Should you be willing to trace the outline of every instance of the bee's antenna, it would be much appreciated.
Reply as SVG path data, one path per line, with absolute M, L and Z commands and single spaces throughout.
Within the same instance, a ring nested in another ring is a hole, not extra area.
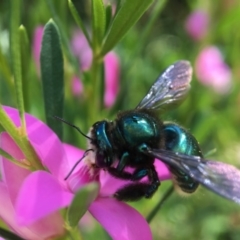
M 88 136 L 81 131 L 80 128 L 79 128 L 76 126 L 72 124 L 57 116 L 53 116 L 54 118 L 61 121 L 70 126 L 74 128 L 81 134 L 85 137 L 89 139 L 90 140 L 94 140 Z
M 86 155 L 89 151 L 95 151 L 93 149 L 89 149 L 85 151 L 83 155 L 74 165 L 68 174 L 64 179 L 65 180 L 67 180 L 72 173 L 75 169 L 77 166 Z

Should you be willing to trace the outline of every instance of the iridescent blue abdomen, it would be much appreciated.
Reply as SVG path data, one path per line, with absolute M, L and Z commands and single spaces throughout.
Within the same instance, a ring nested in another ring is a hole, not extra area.
M 198 143 L 196 139 L 186 130 L 180 126 L 176 124 L 172 123 L 165 123 L 164 126 L 165 141 L 165 145 L 166 149 L 172 151 L 182 153 L 182 154 L 198 156 L 202 157 L 202 154 Z M 185 192 L 191 193 L 195 191 L 199 184 L 190 177 L 181 171 L 177 169 L 171 167 L 171 171 L 173 174 L 177 183 L 181 189 Z

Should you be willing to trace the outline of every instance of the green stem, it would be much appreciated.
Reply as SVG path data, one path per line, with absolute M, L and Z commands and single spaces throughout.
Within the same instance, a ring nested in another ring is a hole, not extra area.
M 71 240 L 83 240 L 83 238 L 79 229 L 80 228 L 72 228 L 72 229 L 68 231 L 68 236 L 69 236 Z
M 1 72 L 3 76 L 3 81 L 4 79 L 11 95 L 11 99 L 14 99 L 15 96 L 14 81 L 10 68 L 10 67 L 7 60 L 2 51 L 1 46 L 0 47 L 0 72 Z
M 170 196 L 173 192 L 174 191 L 174 187 L 172 185 L 165 193 L 164 195 L 157 204 L 147 217 L 146 219 L 148 223 L 150 223 L 158 211 L 159 211 L 163 204 Z
M 24 114 L 24 102 L 23 98 L 22 79 L 22 65 L 21 60 L 20 39 L 19 35 L 20 17 L 21 2 L 23 2 L 18 0 L 12 0 L 11 2 L 11 6 L 10 15 L 11 13 L 10 22 L 10 41 L 11 57 L 13 69 L 15 84 L 16 93 L 17 99 L 17 105 L 19 110 L 21 122 L 21 125 L 23 133 L 26 133 L 26 124 Z
M 87 96 L 89 116 L 89 123 L 88 121 L 89 126 L 94 122 L 96 121 L 96 115 L 97 117 L 100 113 L 101 105 L 101 96 L 100 92 L 101 84 L 101 66 L 102 60 L 96 57 L 93 57 L 92 65 L 91 68 L 90 73 L 91 71 L 91 80 L 89 85 L 88 83 L 88 91 Z
M 10 155 L 6 152 L 4 150 L 0 149 L 0 155 L 7 159 L 13 163 L 23 168 L 29 169 L 29 166 L 15 159 Z

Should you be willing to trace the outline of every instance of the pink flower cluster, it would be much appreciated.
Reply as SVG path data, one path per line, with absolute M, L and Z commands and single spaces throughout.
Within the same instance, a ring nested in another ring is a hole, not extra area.
M 213 46 L 209 46 L 209 47 L 204 48 L 197 57 L 195 66 L 196 68 L 196 73 L 197 77 L 201 83 L 205 85 L 210 86 L 218 93 L 222 94 L 226 93 L 230 90 L 231 84 L 231 71 L 227 64 L 224 61 L 222 55 L 220 51 L 217 47 Z
M 208 46 L 201 50 L 197 57 L 195 67 L 198 80 L 203 84 L 212 87 L 214 91 L 220 94 L 224 94 L 228 92 L 231 86 L 231 71 L 227 64 L 225 63 L 222 55 L 219 49 L 215 46 Z M 204 11 L 199 9 L 192 12 L 188 17 L 185 24 L 185 28 L 187 32 L 194 40 L 198 41 L 203 39 L 207 35 L 209 28 L 209 18 L 208 14 Z
M 195 10 L 197 11 L 193 11 L 188 17 L 185 24 L 185 28 L 187 32 L 192 38 L 193 39 L 198 41 L 199 40 L 203 39 L 206 35 L 208 31 L 209 19 L 207 13 L 202 10 Z
M 52 237 L 62 236 L 65 232 L 64 225 L 64 219 L 58 210 L 69 206 L 74 196 L 74 192 L 82 187 L 87 183 L 94 181 L 98 182 L 100 186 L 100 190 L 98 196 L 91 204 L 88 210 L 94 217 L 106 230 L 112 238 L 116 240 L 129 239 L 152 239 L 151 231 L 146 221 L 136 210 L 125 203 L 118 201 L 111 196 L 116 190 L 126 182 L 114 178 L 104 171 L 100 171 L 98 176 L 91 176 L 89 167 L 82 161 L 68 180 L 64 182 L 64 178 L 69 172 L 72 167 L 83 154 L 83 150 L 77 148 L 61 142 L 53 131 L 42 122 L 29 114 L 25 114 L 28 138 L 32 146 L 35 150 L 46 171 L 40 170 L 32 172 L 16 165 L 3 157 L 0 158 L 0 175 L 2 176 L 0 182 L 0 217 L 14 232 L 26 239 L 48 239 Z M 16 159 L 20 161 L 25 158 L 21 150 L 7 133 L 3 132 L 0 136 L 0 147 Z M 168 168 L 161 161 L 156 161 L 155 165 L 161 180 L 169 179 L 171 177 Z M 6 106 L 5 110 L 16 126 L 20 126 L 20 121 L 17 110 Z

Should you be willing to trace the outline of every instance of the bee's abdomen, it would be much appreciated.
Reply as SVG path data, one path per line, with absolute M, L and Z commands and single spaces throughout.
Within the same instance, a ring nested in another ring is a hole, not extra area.
M 183 128 L 176 124 L 172 123 L 166 123 L 164 125 L 165 145 L 166 149 L 172 151 L 184 154 L 189 155 L 199 156 L 202 157 L 202 154 L 198 143 L 196 139 L 187 131 Z M 194 181 L 191 177 L 179 170 L 171 167 L 171 171 L 174 176 L 174 179 L 177 184 L 181 189 L 183 191 L 187 193 L 191 193 L 195 191 L 199 185 L 198 182 Z

